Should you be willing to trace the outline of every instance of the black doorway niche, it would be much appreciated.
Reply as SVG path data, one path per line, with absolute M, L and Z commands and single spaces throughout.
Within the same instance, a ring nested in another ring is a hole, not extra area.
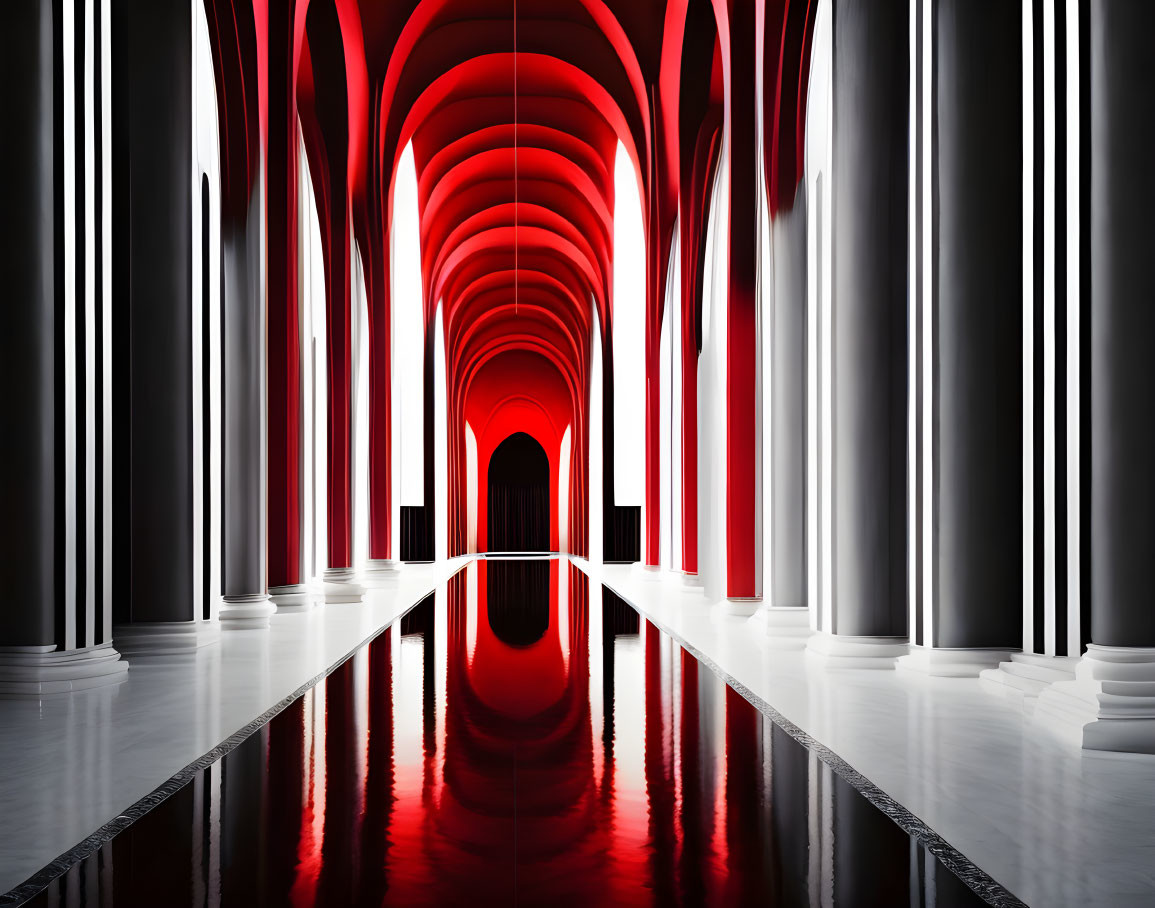
M 488 475 L 487 549 L 491 552 L 544 552 L 550 549 L 549 519 L 550 515 L 549 463 L 545 451 L 533 438 L 524 433 L 515 433 L 500 444 L 491 457 Z

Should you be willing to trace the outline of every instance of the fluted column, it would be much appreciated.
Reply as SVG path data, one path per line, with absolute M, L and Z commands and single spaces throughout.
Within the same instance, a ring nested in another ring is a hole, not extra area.
M 906 4 L 840 0 L 833 5 L 832 76 L 833 127 L 832 218 L 833 265 L 829 363 L 823 365 L 831 380 L 832 474 L 829 478 L 832 502 L 830 618 L 807 645 L 828 664 L 889 668 L 906 647 L 906 379 L 908 92 L 908 24 Z
M 757 35 L 755 3 L 750 0 L 733 0 L 728 5 L 728 61 L 726 77 L 725 147 L 729 156 L 728 259 L 726 267 L 727 306 L 726 325 L 726 536 L 726 594 L 729 612 L 752 615 L 761 596 L 760 508 L 761 494 L 760 471 L 756 468 L 759 452 L 760 416 L 757 405 L 758 349 L 757 297 L 759 236 L 758 159 L 758 126 L 756 86 Z
M 769 306 L 768 362 L 762 367 L 771 371 L 771 395 L 768 405 L 771 444 L 765 460 L 769 464 L 768 525 L 763 531 L 770 534 L 769 561 L 765 571 L 769 587 L 764 597 L 765 606 L 759 613 L 774 644 L 792 647 L 804 645 L 809 633 L 807 590 L 806 474 L 807 470 L 807 211 L 805 189 L 799 186 L 792 208 L 777 213 L 771 223 L 772 293 Z
M 0 467 L 5 477 L 0 502 L 0 578 L 11 599 L 0 612 L 0 698 L 62 693 L 123 680 L 127 667 L 111 644 L 111 536 L 106 519 L 112 503 L 96 495 L 111 476 L 110 454 L 96 417 L 112 418 L 95 386 L 111 359 L 94 341 L 109 311 L 102 281 L 83 281 L 96 268 L 101 207 L 98 184 L 108 165 L 107 145 L 97 142 L 100 92 L 90 104 L 74 88 L 95 71 L 101 56 L 86 61 L 83 28 L 78 32 L 73 8 L 65 18 L 52 0 L 30 0 L 7 8 L 0 36 L 0 76 L 7 87 L 4 136 L 0 143 L 0 171 L 8 177 L 0 212 L 0 272 L 4 275 L 5 297 L 0 309 L 0 379 L 7 390 Z M 92 54 L 107 53 L 107 41 L 92 40 Z M 63 95 L 58 109 L 55 88 Z
M 186 11 L 138 0 L 130 0 L 119 7 L 114 30 L 118 75 L 114 123 L 119 139 L 118 198 L 122 200 L 113 218 L 118 264 L 114 279 L 117 300 L 128 316 L 122 321 L 126 396 L 119 431 L 127 464 L 117 498 L 121 504 L 116 528 L 127 573 L 116 600 L 114 632 L 118 647 L 128 654 L 189 651 L 217 639 L 218 624 L 207 620 L 205 598 L 215 593 L 195 582 L 197 536 L 194 515 L 194 418 L 194 334 L 204 323 L 192 295 L 193 249 L 202 239 L 193 235 L 193 168 L 192 20 Z
M 930 396 L 934 429 L 933 452 L 923 465 L 932 474 L 932 492 L 922 519 L 932 526 L 932 541 L 923 558 L 931 576 L 929 622 L 924 616 L 922 640 L 900 666 L 936 674 L 973 675 L 1008 658 L 1009 651 L 1021 648 L 1023 439 L 1023 226 L 1022 15 L 1020 8 L 993 0 L 937 0 L 933 21 L 933 64 L 932 111 L 933 260 L 922 263 L 932 271 L 932 297 L 924 302 L 924 316 L 931 319 L 933 342 L 921 351 L 931 362 L 932 380 L 921 392 Z
M 1150 304 L 1155 288 L 1150 256 L 1155 246 L 1155 172 L 1149 164 L 1155 148 L 1155 122 L 1143 113 L 1155 91 L 1155 61 L 1146 38 L 1155 26 L 1155 7 L 1141 0 L 1092 1 L 1087 6 L 1081 27 L 1089 28 L 1084 76 L 1088 98 L 1090 157 L 1083 179 L 1089 178 L 1089 210 L 1081 228 L 1089 232 L 1089 262 L 1084 261 L 1089 293 L 1089 349 L 1090 409 L 1083 424 L 1090 435 L 1089 546 L 1091 641 L 1072 681 L 1058 682 L 1040 695 L 1036 716 L 1082 748 L 1155 753 L 1155 614 L 1151 602 L 1151 555 L 1155 548 L 1155 485 L 1150 468 L 1155 459 L 1155 429 L 1147 415 L 1155 404 L 1155 308 Z
M 308 609 L 312 604 L 304 565 L 303 480 L 302 471 L 304 439 L 303 421 L 302 310 L 298 280 L 299 239 L 298 235 L 299 139 L 295 84 L 295 3 L 270 4 L 268 19 L 267 189 L 268 373 L 268 580 L 270 596 L 280 610 Z

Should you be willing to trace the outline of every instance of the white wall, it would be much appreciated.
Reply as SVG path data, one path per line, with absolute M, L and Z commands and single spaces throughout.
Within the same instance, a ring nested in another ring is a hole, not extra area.
M 478 447 L 475 433 L 470 424 L 467 420 L 465 426 L 466 495 L 466 512 L 467 530 L 466 551 L 471 554 L 477 553 L 477 539 L 479 479 Z
M 434 447 L 433 468 L 435 472 L 434 482 L 435 558 L 439 561 L 448 558 L 448 446 L 447 383 L 445 333 L 443 316 L 444 304 L 439 302 L 436 310 L 433 328 L 434 335 L 433 339 Z
M 560 445 L 559 464 L 558 499 L 558 551 L 564 553 L 570 551 L 569 540 L 569 493 L 571 446 L 571 426 L 567 425 Z
M 193 0 L 190 7 L 193 20 L 192 76 L 193 108 L 191 193 L 192 197 L 192 314 L 191 337 L 192 344 L 193 568 L 193 603 L 199 616 L 206 596 L 204 562 L 209 561 L 208 591 L 211 618 L 216 617 L 222 591 L 222 545 L 221 373 L 220 184 L 218 123 L 214 66 L 203 3 Z M 209 189 L 208 336 L 204 336 L 202 230 L 202 179 L 207 175 Z M 202 393 L 207 358 L 209 399 L 207 408 Z M 204 550 L 204 529 L 207 520 L 209 531 L 209 551 Z M 104 275 L 111 291 L 111 266 L 106 264 Z M 207 430 L 210 444 L 206 463 L 203 441 Z M 106 327 L 105 343 L 111 348 L 111 329 Z M 111 380 L 105 380 L 105 395 L 111 395 Z M 105 583 L 111 583 L 111 573 L 105 574 Z M 106 16 L 109 0 L 103 2 Z M 108 41 L 108 27 L 102 33 Z
M 596 304 L 591 299 L 591 363 L 590 378 L 588 480 L 589 486 L 588 504 L 589 562 L 599 565 L 603 559 L 604 538 L 603 515 L 604 496 L 603 491 L 604 464 L 603 457 L 604 424 L 603 391 L 603 357 L 600 320 Z
M 351 340 L 352 414 L 351 437 L 353 466 L 352 513 L 353 535 L 352 567 L 362 570 L 368 561 L 369 547 L 369 347 L 368 302 L 363 264 L 357 244 L 351 240 Z M 350 225 L 350 237 L 354 236 Z
M 808 205 L 807 350 L 807 591 L 812 629 L 831 629 L 830 490 L 831 463 L 828 441 L 831 437 L 830 364 L 831 209 L 830 202 L 832 152 L 829 139 L 832 129 L 832 108 L 830 96 L 832 36 L 829 4 L 819 4 L 816 20 L 807 107 L 805 162 Z
M 721 598 L 726 596 L 726 495 L 727 473 L 726 453 L 727 319 L 728 281 L 729 153 L 727 145 L 722 146 L 712 195 L 706 240 L 705 266 L 703 276 L 703 342 L 698 367 L 699 418 L 698 423 L 699 463 L 699 575 L 708 596 Z
M 645 317 L 646 286 L 645 263 L 646 254 L 641 200 L 636 173 L 631 159 L 623 144 L 619 141 L 615 161 L 615 183 L 612 332 L 614 411 L 614 488 L 616 505 L 642 505 L 642 528 L 645 524 Z
M 399 421 L 393 433 L 393 465 L 400 478 L 400 496 L 395 499 L 397 506 L 424 506 L 424 356 L 425 344 L 417 176 L 413 151 L 411 143 L 405 149 L 399 162 L 394 187 L 393 218 L 391 236 L 391 302 L 393 353 L 392 401 Z

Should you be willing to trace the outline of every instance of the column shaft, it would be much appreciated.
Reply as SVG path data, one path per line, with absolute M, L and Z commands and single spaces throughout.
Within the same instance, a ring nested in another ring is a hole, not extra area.
M 115 126 L 118 136 L 121 203 L 114 212 L 117 300 L 129 310 L 116 346 L 127 355 L 126 399 L 118 412 L 120 436 L 128 439 L 117 449 L 128 461 L 116 493 L 119 499 L 118 546 L 127 546 L 126 571 L 115 605 L 115 623 L 193 621 L 200 603 L 193 603 L 192 293 L 192 21 L 186 8 L 130 0 L 116 19 L 114 44 L 125 78 L 117 85 Z
M 0 614 L 0 646 L 52 646 L 58 593 L 56 562 L 56 304 L 57 300 L 56 237 L 56 128 L 54 112 L 53 2 L 42 0 L 14 4 L 0 33 L 0 76 L 11 89 L 6 102 L 6 132 L 0 144 L 0 170 L 8 176 L 0 219 L 0 270 L 5 276 L 5 302 L 0 308 L 0 380 L 10 392 L 5 402 L 6 443 L 0 446 L 0 467 L 6 479 L 0 512 L 0 584 L 20 595 Z
M 1022 562 L 1022 204 L 1021 9 L 995 0 L 938 0 L 935 19 L 934 152 L 935 217 L 934 226 L 934 403 L 937 419 L 935 449 L 935 609 L 931 645 L 938 647 L 1018 647 L 1021 643 Z
M 1091 637 L 1097 645 L 1155 648 L 1155 611 L 1150 603 L 1151 559 L 1155 544 L 1155 426 L 1149 416 L 1155 406 L 1155 385 L 1152 381 L 1155 344 L 1155 273 L 1150 265 L 1155 244 L 1155 176 L 1150 157 L 1155 148 L 1155 121 L 1145 112 L 1155 92 L 1155 59 L 1145 38 L 1155 26 L 1155 7 L 1141 0 L 1113 0 L 1090 3 L 1089 68 L 1090 156 L 1089 267 L 1090 299 L 1090 551 Z
M 734 0 L 729 5 L 729 49 L 726 122 L 729 162 L 729 198 L 727 298 L 726 441 L 726 596 L 733 599 L 751 599 L 761 596 L 759 531 L 761 493 L 757 463 L 759 424 L 757 383 L 758 333 L 757 314 L 758 246 L 758 122 L 755 86 L 757 38 L 755 4 L 749 0 Z
M 806 543 L 807 395 L 807 207 L 804 187 L 799 187 L 792 209 L 777 212 L 771 224 L 773 294 L 771 302 L 770 347 L 771 361 L 762 367 L 771 371 L 771 399 L 769 403 L 771 421 L 770 490 L 771 525 L 765 530 L 771 534 L 770 590 L 767 598 L 771 606 L 798 607 L 807 605 Z
M 832 287 L 833 475 L 833 634 L 888 637 L 906 635 L 906 313 L 908 86 L 908 25 L 906 4 L 838 0 L 833 9 L 833 283 Z

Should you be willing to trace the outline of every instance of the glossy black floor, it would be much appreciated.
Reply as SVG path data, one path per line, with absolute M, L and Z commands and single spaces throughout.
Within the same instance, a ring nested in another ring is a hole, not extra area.
M 42 892 L 32 904 L 162 906 L 747 904 L 793 906 L 960 906 L 985 904 L 964 883 L 818 758 L 610 592 L 595 589 L 592 610 L 586 575 L 556 560 L 479 562 L 452 578 L 439 601 L 432 595 L 240 745 Z

